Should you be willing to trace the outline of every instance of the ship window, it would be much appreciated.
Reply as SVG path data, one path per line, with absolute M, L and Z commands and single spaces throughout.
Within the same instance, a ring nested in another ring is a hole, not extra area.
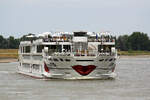
M 39 69 L 39 65 L 37 64 L 33 64 L 33 69 L 38 70 Z
M 25 67 L 30 67 L 30 64 L 26 63 L 22 63 L 22 66 Z
M 66 61 L 70 61 L 70 59 L 65 59 Z
M 23 45 L 21 48 L 21 53 L 23 53 Z
M 75 45 L 74 46 L 73 51 L 76 52 L 80 52 L 84 53 L 85 51 L 86 49 L 87 51 L 88 45 L 89 44 L 82 42 L 77 42 L 73 44 Z
M 110 61 L 114 60 L 112 59 L 108 60 Z
M 113 46 L 107 45 L 98 45 L 98 52 L 111 52 L 111 47 Z
M 52 60 L 57 61 L 59 60 L 55 58 Z
M 104 59 L 100 59 L 99 61 L 104 61 Z
M 102 52 L 102 47 L 103 49 L 102 45 L 98 45 L 98 52 Z
M 71 46 L 69 45 L 63 45 L 64 52 L 70 52 L 71 50 Z
M 81 36 L 79 37 L 83 36 L 87 36 L 87 32 L 74 32 L 74 36 Z
M 62 52 L 62 45 L 46 45 L 47 48 L 48 46 L 49 52 Z
M 37 48 L 37 53 L 41 53 L 42 51 L 43 48 L 44 50 L 44 46 L 42 45 L 38 45 Z
M 30 46 L 26 46 L 25 49 L 25 53 L 30 53 Z
M 25 53 L 25 47 L 22 47 L 23 51 L 21 52 Z
M 62 57 L 61 59 L 60 57 L 60 61 L 63 61 Z
M 20 45 L 20 49 L 19 47 L 21 53 L 23 53 L 23 50 L 21 46 Z

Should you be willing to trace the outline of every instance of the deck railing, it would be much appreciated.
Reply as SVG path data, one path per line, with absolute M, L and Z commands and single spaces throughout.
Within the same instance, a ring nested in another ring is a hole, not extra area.
M 91 57 L 94 56 L 92 57 L 97 56 L 114 56 L 115 54 L 116 53 L 106 52 L 100 52 L 102 53 L 98 52 L 87 52 L 89 53 L 85 52 L 60 52 L 62 53 L 58 52 L 53 52 L 55 53 L 49 53 L 49 55 L 54 56 L 71 56 L 78 57 L 91 56 Z

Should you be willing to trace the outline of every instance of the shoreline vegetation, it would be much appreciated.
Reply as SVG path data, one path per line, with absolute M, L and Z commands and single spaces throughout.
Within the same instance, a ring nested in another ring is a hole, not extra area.
M 17 62 L 18 60 L 18 49 L 0 49 L 0 63 Z M 138 57 L 150 57 L 150 51 L 118 51 L 118 56 L 122 58 L 133 57 L 133 58 Z
M 0 63 L 6 63 L 13 62 L 17 62 L 18 60 L 18 49 L 0 49 Z
M 17 59 L 18 57 L 18 49 L 0 49 L 0 59 L 7 58 L 5 59 L 9 58 L 12 58 Z
M 149 55 L 150 57 L 150 51 L 118 51 L 118 56 L 144 56 Z

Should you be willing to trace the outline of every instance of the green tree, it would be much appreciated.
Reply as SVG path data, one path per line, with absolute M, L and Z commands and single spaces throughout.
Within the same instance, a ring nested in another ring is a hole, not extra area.
M 8 48 L 8 44 L 6 39 L 1 35 L 0 36 L 0 49 L 7 49 Z
M 150 50 L 150 46 L 149 48 L 150 45 L 149 38 L 147 35 L 147 34 L 139 32 L 133 32 L 129 37 L 129 41 L 131 45 L 131 48 L 134 50 Z
M 12 36 L 11 36 L 7 39 L 8 43 L 8 48 L 11 49 L 17 49 L 19 47 L 20 39 L 16 39 Z
M 127 35 L 122 35 L 124 36 L 119 36 L 117 40 L 117 48 L 123 51 L 125 51 L 129 50 L 130 46 L 129 44 L 130 44 L 128 40 L 129 38 L 129 36 Z

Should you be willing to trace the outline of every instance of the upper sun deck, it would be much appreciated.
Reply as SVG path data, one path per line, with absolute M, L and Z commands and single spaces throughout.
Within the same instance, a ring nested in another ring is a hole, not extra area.
M 57 32 L 53 33 L 49 32 L 45 32 L 45 33 L 37 35 L 36 37 L 35 35 L 33 36 L 29 35 L 25 38 L 27 38 L 26 40 L 21 42 L 20 45 L 24 45 L 39 44 L 54 44 L 58 43 L 63 44 L 69 44 L 75 42 L 84 42 L 93 43 L 93 42 L 97 44 L 108 45 L 115 45 L 115 37 L 114 37 L 108 33 L 103 33 L 87 32 L 69 32 L 71 33 L 67 32 Z M 35 39 L 32 39 L 33 38 Z

